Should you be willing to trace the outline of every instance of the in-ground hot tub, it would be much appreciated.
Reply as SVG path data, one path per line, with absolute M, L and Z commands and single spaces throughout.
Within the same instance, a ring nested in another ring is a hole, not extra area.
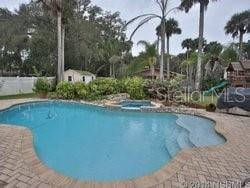
M 151 108 L 155 108 L 155 106 L 151 101 L 145 100 L 123 100 L 125 101 L 121 101 L 121 102 L 117 104 L 120 105 L 122 109 L 138 110 L 143 109 Z
M 151 174 L 169 163 L 174 156 L 181 150 L 196 147 L 201 147 L 221 144 L 225 142 L 224 138 L 220 137 L 214 130 L 214 122 L 197 116 L 176 114 L 172 113 L 160 113 L 112 110 L 108 108 L 103 108 L 95 106 L 76 103 L 51 101 L 47 102 L 29 103 L 15 106 L 0 112 L 0 124 L 16 125 L 26 127 L 32 131 L 34 138 L 34 148 L 39 158 L 45 165 L 61 174 L 81 180 L 107 181 L 124 180 L 131 179 Z

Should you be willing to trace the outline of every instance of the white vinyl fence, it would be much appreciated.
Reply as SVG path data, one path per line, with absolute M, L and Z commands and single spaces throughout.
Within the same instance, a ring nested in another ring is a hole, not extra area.
M 38 78 L 36 77 L 0 77 L 0 96 L 12 95 L 29 93 L 33 93 L 33 90 L 34 84 Z M 47 79 L 52 82 L 55 78 L 53 77 L 48 77 Z

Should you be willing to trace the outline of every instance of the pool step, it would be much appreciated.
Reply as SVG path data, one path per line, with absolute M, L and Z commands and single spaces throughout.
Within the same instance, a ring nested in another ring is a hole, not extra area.
M 181 133 L 181 129 L 180 128 L 176 128 L 171 135 L 171 138 L 165 138 L 169 141 L 166 142 L 166 147 L 171 157 L 174 157 L 181 149 L 177 142 L 178 135 Z
M 183 130 L 179 135 L 177 139 L 177 143 L 178 143 L 181 149 L 187 149 L 195 147 L 195 145 L 190 141 L 189 136 L 189 132 L 187 130 Z

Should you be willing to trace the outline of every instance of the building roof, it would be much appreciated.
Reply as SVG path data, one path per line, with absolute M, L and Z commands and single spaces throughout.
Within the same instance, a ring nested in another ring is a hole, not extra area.
M 244 71 L 244 69 L 241 63 L 239 62 L 232 62 L 230 63 L 232 67 L 234 70 L 235 71 Z
M 244 69 L 250 69 L 250 60 L 245 60 L 241 62 Z
M 73 71 L 79 73 L 81 75 L 95 76 L 96 75 L 92 73 L 87 71 L 76 70 L 72 69 L 69 69 L 64 72 Z

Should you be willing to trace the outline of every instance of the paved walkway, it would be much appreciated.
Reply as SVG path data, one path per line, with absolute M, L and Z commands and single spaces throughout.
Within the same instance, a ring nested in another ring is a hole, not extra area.
M 101 187 L 106 188 L 112 187 L 113 188 L 163 188 L 196 187 L 207 187 L 210 182 L 210 187 L 219 188 L 218 182 L 223 185 L 220 187 L 225 187 L 225 183 L 234 183 L 240 182 L 250 177 L 250 118 L 244 117 L 227 115 L 223 114 L 209 113 L 200 110 L 193 113 L 214 119 L 217 123 L 216 130 L 222 134 L 227 138 L 227 143 L 223 145 L 214 147 L 200 148 L 193 149 L 180 152 L 167 166 L 150 176 L 143 177 L 135 180 L 109 183 L 86 182 L 74 180 L 63 176 L 44 166 L 38 159 L 33 149 L 32 140 L 32 135 L 30 131 L 24 128 L 18 127 L 12 127 L 5 125 L 0 125 L 0 187 L 30 188 L 35 187 L 43 188 L 52 187 L 70 187 L 97 188 Z M 22 100 L 0 101 L 0 110 L 14 104 L 33 100 L 23 99 Z

